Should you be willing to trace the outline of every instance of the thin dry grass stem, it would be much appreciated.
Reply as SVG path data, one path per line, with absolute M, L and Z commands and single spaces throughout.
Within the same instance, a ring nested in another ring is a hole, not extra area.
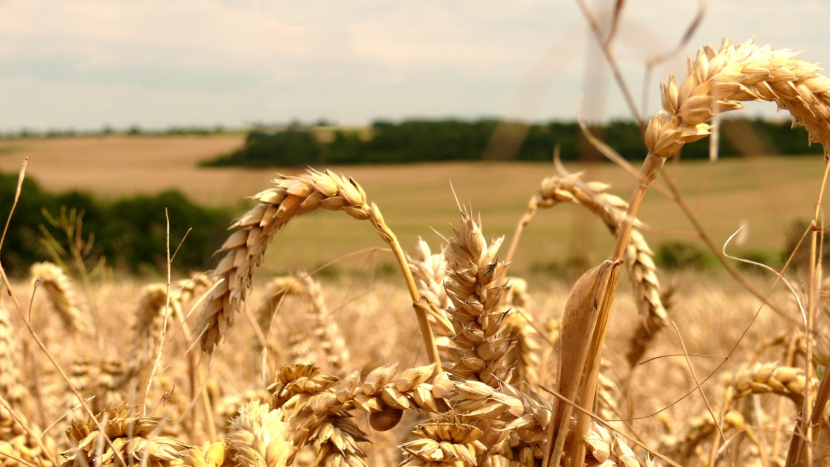
M 694 381 L 697 389 L 700 393 L 702 398 L 722 440 L 726 439 L 717 417 L 713 411 L 711 406 L 702 388 L 692 365 L 684 342 L 681 334 L 675 322 L 671 322 L 674 328 L 679 341 L 680 341 L 687 366 Z
M 577 0 L 577 3 L 587 20 L 597 40 L 600 47 L 608 62 L 617 81 L 623 81 L 622 75 L 621 71 L 613 57 L 612 41 L 606 42 L 603 37 L 602 29 L 593 14 L 583 0 Z M 635 118 L 639 126 L 644 126 L 633 97 L 626 86 L 622 90 L 625 99 L 630 111 Z
M 158 343 L 158 349 L 155 353 L 155 359 L 146 385 L 146 389 L 140 405 L 142 415 L 146 415 L 147 409 L 146 403 L 149 398 L 149 396 L 153 380 L 159 368 L 161 358 L 164 348 L 164 341 L 167 330 L 167 324 L 170 313 L 170 298 L 171 270 L 172 262 L 170 248 L 170 222 L 168 210 L 165 207 L 166 227 L 166 253 L 167 259 L 166 266 L 167 280 L 165 286 L 165 304 L 162 313 L 162 325 L 160 329 Z
M 202 350 L 211 354 L 233 324 L 234 315 L 246 298 L 255 268 L 262 260 L 266 247 L 281 228 L 294 217 L 322 208 L 343 211 L 358 220 L 370 220 L 381 238 L 390 245 L 404 275 L 414 305 L 421 300 L 403 252 L 394 234 L 384 221 L 379 209 L 375 204 L 367 204 L 366 195 L 361 186 L 354 181 L 328 171 L 324 173 L 312 170 L 306 174 L 295 176 L 282 176 L 274 181 L 276 186 L 253 196 L 260 203 L 236 221 L 231 227 L 237 230 L 226 240 L 219 252 L 228 252 L 214 271 L 214 276 L 226 279 L 223 286 L 214 290 L 201 311 L 196 329 L 200 330 Z M 431 363 L 439 363 L 439 358 L 433 335 L 423 309 L 414 306 Z
M 29 159 L 30 158 L 25 156 L 21 164 L 13 202 L 3 230 L 2 236 L 0 236 L 0 250 L 2 250 L 8 229 L 11 222 L 12 216 L 18 204 L 22 188 L 23 182 L 25 178 L 25 173 Z
M 215 422 L 213 416 L 214 410 L 210 400 L 207 388 L 206 381 L 195 355 L 188 348 L 187 355 L 191 372 L 191 387 L 196 389 L 192 389 L 194 403 L 199 397 L 202 405 L 205 418 L 205 424 L 207 428 L 209 441 L 213 443 L 217 441 L 217 436 L 215 428 Z M 187 323 L 185 315 L 181 307 L 172 307 L 187 342 L 194 342 L 194 338 L 190 328 Z M 210 294 L 217 287 L 222 284 L 220 279 L 213 282 L 209 289 L 193 305 L 194 308 L 200 305 Z M 192 408 L 188 406 L 188 411 Z
M 40 279 L 39 285 L 45 290 L 50 301 L 66 329 L 83 337 L 93 337 L 94 329 L 90 317 L 77 306 L 77 301 L 69 279 L 60 267 L 51 262 L 33 263 L 30 272 L 32 280 Z

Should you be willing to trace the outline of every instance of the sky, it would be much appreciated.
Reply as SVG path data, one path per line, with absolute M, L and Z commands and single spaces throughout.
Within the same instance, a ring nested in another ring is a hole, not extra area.
M 0 131 L 21 130 L 126 128 L 135 125 L 154 130 L 173 126 L 221 126 L 233 128 L 259 123 L 308 122 L 323 118 L 345 125 L 362 125 L 376 119 L 501 117 L 537 121 L 576 118 L 579 111 L 591 120 L 627 118 L 631 115 L 595 44 L 575 0 L 325 0 L 131 0 L 123 3 L 106 0 L 0 0 Z M 718 45 L 724 36 L 739 43 L 756 36 L 757 43 L 804 51 L 800 58 L 815 62 L 830 61 L 830 38 L 825 29 L 830 19 L 830 0 L 709 0 L 702 23 L 682 53 L 656 69 L 650 81 L 647 110 L 652 114 L 659 106 L 659 84 L 670 72 L 685 73 L 685 57 L 704 44 Z M 697 0 L 628 0 L 625 5 L 615 54 L 640 106 L 647 59 L 673 49 L 700 6 Z M 751 106 L 744 116 L 775 116 L 774 104 Z M 601 18 L 607 18 L 610 0 L 587 0 Z

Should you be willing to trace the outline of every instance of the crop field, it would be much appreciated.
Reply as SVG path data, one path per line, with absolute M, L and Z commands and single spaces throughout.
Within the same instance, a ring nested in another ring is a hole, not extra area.
M 249 204 L 244 198 L 267 188 L 276 171 L 227 168 L 198 168 L 198 162 L 232 150 L 242 144 L 242 136 L 201 136 L 137 137 L 114 136 L 108 137 L 0 140 L 0 171 L 17 172 L 23 157 L 31 157 L 27 173 L 49 190 L 82 190 L 107 199 L 139 193 L 154 193 L 171 187 L 179 190 L 198 203 L 241 211 Z M 412 245 L 418 236 L 434 242 L 438 239 L 432 228 L 446 234 L 458 215 L 452 188 L 462 203 L 471 203 L 474 211 L 480 214 L 489 236 L 510 236 L 541 179 L 553 173 L 553 163 L 446 163 L 397 166 L 337 166 L 332 170 L 352 177 L 365 188 L 369 199 L 380 206 L 404 245 Z M 796 219 L 809 219 L 818 192 L 822 165 L 821 158 L 800 156 L 726 159 L 713 164 L 698 161 L 667 165 L 681 190 L 714 239 L 721 243 L 744 223 L 750 233 L 742 250 L 779 253 L 783 248 L 788 225 Z M 352 226 L 348 219 L 324 213 L 316 213 L 296 219 L 269 248 L 267 269 L 285 271 L 314 267 L 351 252 L 379 245 L 368 229 Z M 614 241 L 599 221 L 571 205 L 543 211 L 524 234 L 512 267 L 521 272 L 565 257 L 576 247 L 592 261 L 602 259 Z M 665 195 L 653 190 L 639 217 L 652 228 L 648 235 L 653 245 L 679 240 L 694 242 L 692 227 L 675 204 Z M 634 187 L 634 180 L 612 164 L 573 165 L 567 166 L 571 172 L 585 170 L 584 178 L 611 184 L 611 192 L 625 199 Z M 345 261 L 344 269 L 360 268 L 361 261 Z M 390 256 L 378 260 L 391 264 Z M 302 172 L 295 168 L 286 174 Z

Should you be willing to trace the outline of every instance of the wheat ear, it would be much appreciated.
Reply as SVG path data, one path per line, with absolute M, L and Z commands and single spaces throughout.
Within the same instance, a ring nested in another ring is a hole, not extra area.
M 298 278 L 291 276 L 283 276 L 272 279 L 267 285 L 263 301 L 259 307 L 254 312 L 258 325 L 262 331 L 269 335 L 271 329 L 274 316 L 286 296 L 302 296 L 303 292 L 303 286 Z M 259 346 L 259 342 L 257 340 L 256 345 L 257 354 L 262 350 Z
M 77 333 L 85 337 L 91 337 L 94 333 L 93 325 L 89 316 L 78 308 L 74 292 L 68 277 L 60 267 L 52 263 L 44 262 L 33 264 L 30 270 L 31 277 L 35 280 L 40 277 L 40 287 L 46 290 L 49 300 L 61 319 L 66 329 L 73 333 Z
M 30 423 L 23 414 L 13 413 L 0 404 L 0 452 L 13 456 L 26 463 L 17 462 L 6 455 L 5 459 L 0 453 L 0 464 L 6 467 L 21 465 L 27 465 L 37 467 L 60 467 L 55 462 L 58 454 L 56 444 L 52 437 L 43 433 L 39 427 Z
M 791 399 L 799 409 L 802 406 L 806 381 L 804 369 L 799 367 L 786 367 L 778 366 L 776 363 L 758 364 L 751 367 L 740 370 L 733 378 L 730 386 L 735 390 L 735 399 L 753 394 L 774 393 Z M 813 378 L 810 385 L 810 392 L 814 394 L 819 382 Z
M 501 330 L 514 310 L 501 310 L 502 295 L 509 291 L 509 286 L 502 285 L 500 278 L 508 266 L 496 257 L 504 237 L 496 238 L 488 245 L 482 232 L 480 224 L 474 221 L 464 209 L 461 213 L 461 227 L 454 230 L 456 235 L 447 240 L 446 259 L 450 269 L 444 285 L 451 304 L 447 310 L 453 326 L 453 332 L 448 349 L 450 360 L 446 370 L 460 379 L 481 381 L 496 388 L 502 381 L 509 381 L 513 370 L 513 366 L 502 363 L 502 358 L 516 343 Z
M 438 253 L 433 253 L 427 243 L 419 236 L 415 248 L 408 256 L 410 269 L 417 282 L 420 295 L 427 301 L 429 306 L 432 311 L 429 316 L 435 331 L 439 336 L 446 336 L 453 330 L 447 312 L 450 302 L 443 284 L 447 275 L 448 267 L 444 250 Z
M 73 444 L 73 448 L 61 454 L 68 459 L 64 466 L 85 467 L 98 464 L 105 466 L 115 465 L 117 458 L 109 445 L 100 454 L 96 455 L 96 445 L 100 444 L 101 434 L 109 439 L 122 458 L 136 464 L 147 462 L 154 467 L 170 467 L 180 464 L 187 448 L 186 444 L 174 438 L 155 436 L 153 432 L 161 421 L 159 417 L 141 417 L 136 415 L 132 407 L 122 404 L 117 407 L 107 409 L 95 416 L 105 433 L 100 433 L 91 418 L 85 423 L 76 421 L 66 430 L 66 434 Z
M 142 290 L 138 300 L 138 305 L 133 313 L 134 319 L 132 327 L 132 346 L 127 373 L 128 378 L 135 378 L 149 370 L 155 358 L 158 348 L 164 323 L 164 314 L 167 303 L 167 285 L 162 283 L 146 285 Z M 200 273 L 191 279 L 177 281 L 170 286 L 170 311 L 178 315 L 185 303 L 207 290 L 213 283 Z
M 473 467 L 478 466 L 476 458 L 487 451 L 487 447 L 479 440 L 483 434 L 482 430 L 472 425 L 454 422 L 424 423 L 416 427 L 414 433 L 417 439 L 404 444 L 401 447 L 405 458 L 401 465 L 415 467 L 426 466 L 447 467 L 451 466 L 462 467 Z
M 339 176 L 330 171 L 322 172 L 310 170 L 307 174 L 295 176 L 282 176 L 274 181 L 275 187 L 253 196 L 260 203 L 236 221 L 231 227 L 235 232 L 231 234 L 219 251 L 227 252 L 213 273 L 214 277 L 224 279 L 223 283 L 211 292 L 202 308 L 196 328 L 201 334 L 201 344 L 203 352 L 212 353 L 232 325 L 234 315 L 244 301 L 252 280 L 255 267 L 261 263 L 267 246 L 282 226 L 295 217 L 321 208 L 342 211 L 359 220 L 370 220 L 381 238 L 390 245 L 405 277 L 431 363 L 439 363 L 439 357 L 424 309 L 418 306 L 421 300 L 404 255 L 395 235 L 385 222 L 379 208 L 374 204 L 367 204 L 365 191 L 354 180 Z
M 271 410 L 268 405 L 255 400 L 239 408 L 239 415 L 230 422 L 230 433 L 225 441 L 228 451 L 225 455 L 231 457 L 240 467 L 286 467 L 296 451 L 290 438 L 289 426 L 283 419 L 283 415 L 280 409 Z
M 11 321 L 8 310 L 0 300 L 0 394 L 11 403 L 13 407 L 19 407 L 29 395 L 28 389 L 23 385 L 20 372 L 20 366 L 15 360 L 19 355 L 18 351 L 19 345 Z
M 307 302 L 311 311 L 313 327 L 311 333 L 319 348 L 323 353 L 327 367 L 338 373 L 349 363 L 349 353 L 338 325 L 331 317 L 323 296 L 320 283 L 314 280 L 311 276 L 303 275 L 301 282 L 303 290 L 303 295 Z
M 316 465 L 346 465 L 356 467 L 364 467 L 366 455 L 358 443 L 367 442 L 366 434 L 358 427 L 346 411 L 350 406 L 347 395 L 340 396 L 336 391 L 338 385 L 350 388 L 347 392 L 354 394 L 357 384 L 357 373 L 353 373 L 342 382 L 339 378 L 329 375 L 319 374 L 317 368 L 309 365 L 296 365 L 285 367 L 279 371 L 274 388 L 275 404 L 282 409 L 291 425 L 294 445 L 299 449 L 314 441 L 321 443 Z
M 506 355 L 506 361 L 517 362 L 511 382 L 515 384 L 520 381 L 533 385 L 538 384 L 538 372 L 540 364 L 540 347 L 537 337 L 538 332 L 531 323 L 532 317 L 526 309 L 530 304 L 530 297 L 527 291 L 527 282 L 519 277 L 508 277 L 506 283 L 511 286 L 502 307 L 513 308 L 516 312 L 510 316 L 505 326 L 505 333 L 516 340 L 516 344 Z

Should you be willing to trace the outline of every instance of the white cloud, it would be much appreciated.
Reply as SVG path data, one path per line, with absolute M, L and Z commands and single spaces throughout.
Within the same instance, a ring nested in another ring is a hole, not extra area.
M 343 2 L 312 0 L 231 1 L 203 0 L 110 2 L 102 0 L 43 2 L 8 0 L 0 6 L 0 127 L 98 127 L 103 124 L 157 126 L 173 124 L 240 124 L 245 121 L 329 117 L 345 122 L 365 122 L 376 116 L 439 115 L 477 116 L 510 114 L 532 118 L 573 118 L 585 75 L 586 25 L 573 1 L 429 0 L 358 0 Z M 805 50 L 804 59 L 822 61 L 828 44 L 824 26 L 830 14 L 828 1 L 710 0 L 706 19 L 685 53 L 655 72 L 654 85 L 670 71 L 683 72 L 683 56 L 704 43 L 718 43 L 724 34 L 738 42 L 759 33 L 759 42 Z M 639 98 L 643 58 L 672 48 L 695 11 L 698 2 L 639 2 L 627 2 L 618 50 L 623 69 Z M 606 113 L 613 116 L 628 115 L 618 90 L 610 88 Z

